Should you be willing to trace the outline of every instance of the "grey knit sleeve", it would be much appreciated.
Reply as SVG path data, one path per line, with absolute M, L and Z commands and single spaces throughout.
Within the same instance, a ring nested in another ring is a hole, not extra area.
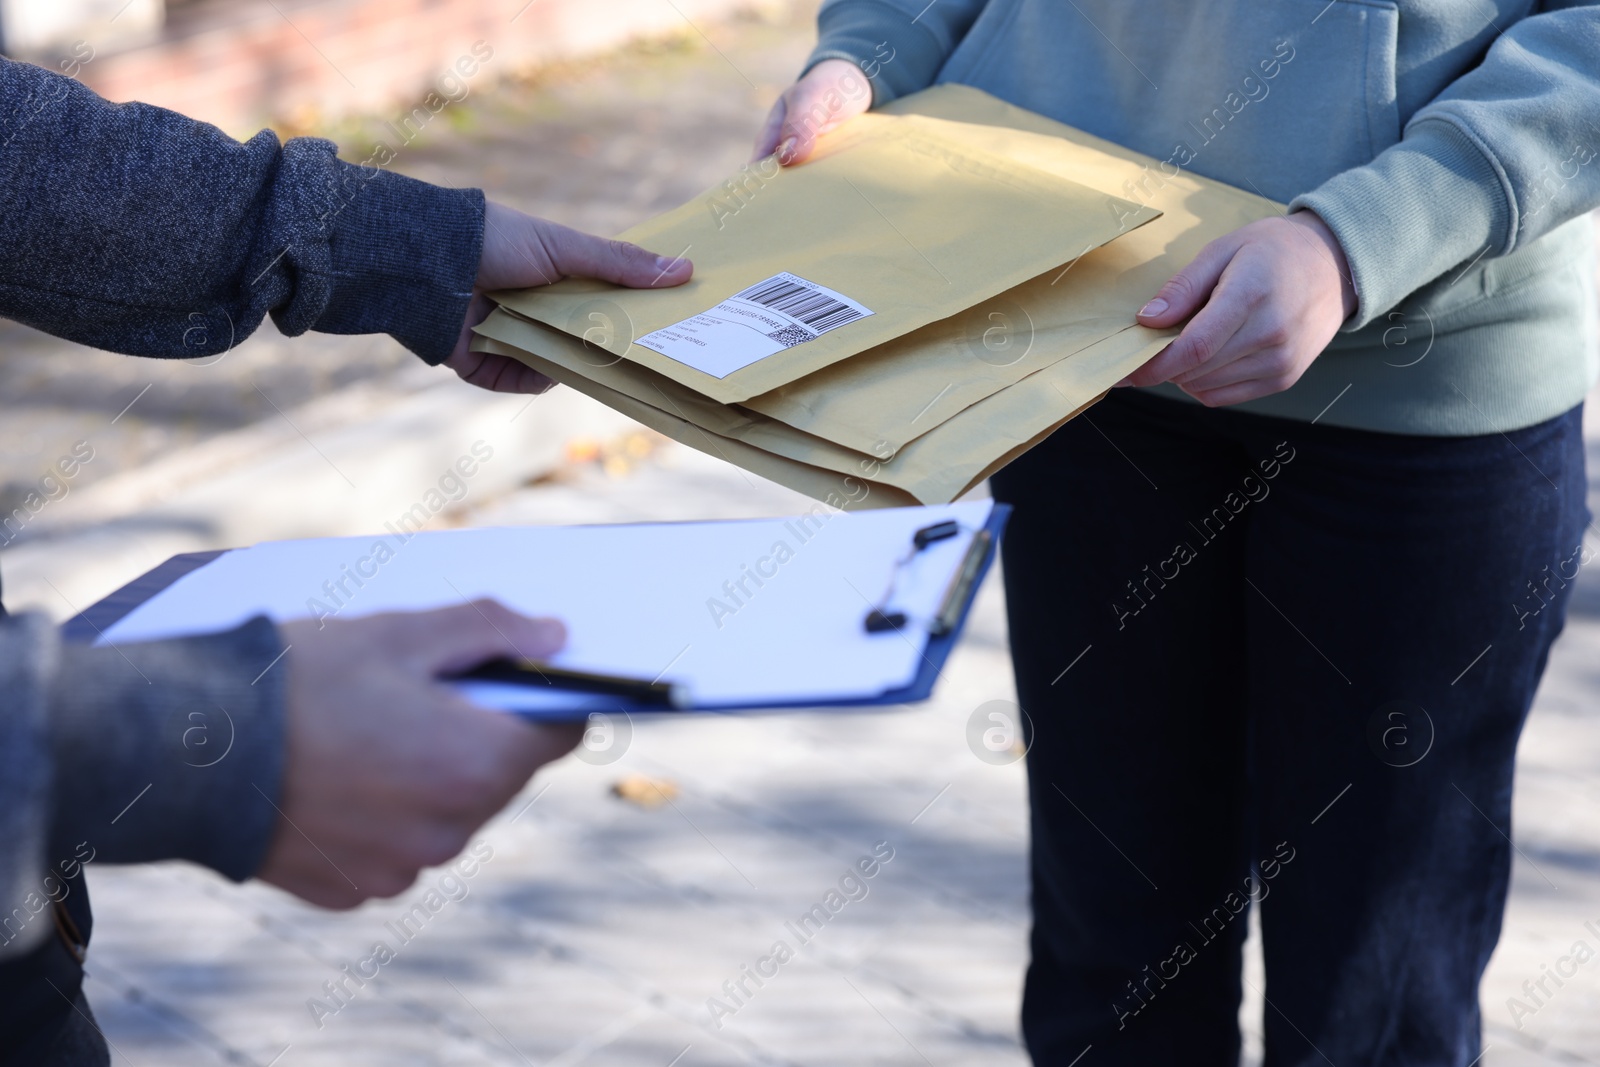
M 337 159 L 335 144 L 311 137 L 281 143 L 267 130 L 241 144 L 214 127 L 147 104 L 110 104 L 71 78 L 0 57 L 0 248 L 0 315 L 88 345 L 134 355 L 185 358 L 215 354 L 245 339 L 269 313 L 282 332 L 387 333 L 432 364 L 448 356 L 466 314 L 481 252 L 485 200 L 479 190 L 447 189 Z
M 286 668 L 277 629 L 261 618 L 228 632 L 179 640 L 100 647 L 60 644 L 56 629 L 39 615 L 0 618 L 0 910 L 0 959 L 33 946 L 51 924 L 44 910 L 85 861 L 125 863 L 177 858 L 201 864 L 240 881 L 258 870 L 275 831 L 285 752 L 284 715 Z
M 234 630 L 200 637 L 109 647 L 61 646 L 58 671 L 50 686 L 48 717 L 54 775 L 51 848 L 64 856 L 92 848 L 97 862 L 125 863 L 181 858 L 209 867 L 238 882 L 250 877 L 260 865 L 275 827 L 284 757 L 284 697 L 287 666 L 277 631 L 265 618 L 258 618 Z
M 57 647 L 54 630 L 42 616 L 0 617 L 0 962 L 34 948 L 50 927 L 48 916 L 41 922 L 39 917 L 49 905 L 45 880 L 52 769 L 48 724 L 47 681 L 54 676 Z

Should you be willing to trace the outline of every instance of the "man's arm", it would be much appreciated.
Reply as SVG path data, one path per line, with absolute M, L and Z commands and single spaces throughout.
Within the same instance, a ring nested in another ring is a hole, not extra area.
M 485 201 L 481 191 L 444 189 L 382 170 L 338 161 L 332 142 L 301 137 L 281 146 L 269 130 L 240 145 L 209 125 L 145 104 L 111 105 L 71 79 L 0 57 L 0 246 L 0 315 L 88 345 L 136 355 L 187 358 L 218 353 L 245 339 L 269 312 L 282 332 L 388 333 L 429 363 L 445 363 L 474 385 L 501 391 L 540 392 L 550 380 L 506 357 L 469 352 L 470 329 L 489 313 L 484 291 L 545 285 L 572 274 L 639 288 L 679 286 L 693 274 L 690 261 L 657 256 L 632 244 L 588 235 Z
M 285 669 L 263 670 L 283 651 L 276 630 L 262 619 L 225 634 L 117 648 L 62 645 L 56 630 L 40 615 L 1 617 L 0 623 L 0 862 L 0 917 L 12 920 L 0 932 L 0 958 L 27 950 L 55 926 L 46 909 L 52 900 L 65 898 L 85 859 L 113 862 L 182 858 L 201 863 L 239 882 L 259 868 L 275 823 L 283 759 Z
M 231 631 L 199 637 L 119 646 L 60 645 L 48 654 L 55 669 L 46 676 L 46 710 L 52 772 L 50 857 L 56 862 L 79 851 L 91 851 L 98 862 L 121 863 L 185 858 L 242 882 L 261 865 L 274 824 L 284 760 L 285 648 L 275 627 L 260 617 Z
M 0 617 L 0 962 L 28 951 L 53 927 L 45 910 L 50 906 L 45 883 L 52 771 L 48 724 L 48 679 L 54 674 L 55 630 L 42 616 Z
M 125 863 L 185 858 L 240 882 L 254 875 L 323 906 L 344 907 L 404 890 L 420 869 L 446 861 L 517 791 L 538 766 L 567 752 L 581 736 L 578 725 L 540 725 L 470 706 L 436 678 L 497 656 L 548 658 L 565 640 L 559 622 L 524 618 L 488 600 L 432 612 L 274 627 L 260 618 L 229 632 L 187 639 L 104 647 L 61 645 L 56 630 L 39 616 L 0 618 L 0 957 L 28 950 L 54 924 L 45 910 L 86 861 Z
M 0 314 L 94 347 L 139 355 L 183 358 L 218 353 L 251 333 L 269 312 L 285 334 L 386 332 L 432 364 L 451 353 L 467 309 L 483 243 L 483 193 L 439 188 L 376 168 L 341 162 L 329 141 L 301 137 L 282 145 L 269 130 L 241 144 L 209 125 L 145 104 L 109 104 L 77 82 L 29 64 L 0 59 L 0 246 Z

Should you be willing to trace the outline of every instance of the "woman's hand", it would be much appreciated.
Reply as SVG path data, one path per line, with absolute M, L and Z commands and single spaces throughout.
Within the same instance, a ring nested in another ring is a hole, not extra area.
M 470 307 L 455 347 L 444 363 L 470 384 L 496 392 L 543 393 L 555 383 L 511 357 L 471 351 L 472 327 L 483 321 L 493 307 L 484 292 L 546 285 L 568 276 L 594 278 L 636 288 L 670 287 L 685 283 L 694 273 L 691 262 L 659 256 L 630 243 L 593 236 L 490 202 L 486 208 L 483 248 Z
M 811 157 L 818 136 L 867 111 L 873 102 L 870 83 L 857 66 L 844 60 L 830 59 L 817 64 L 783 94 L 774 105 L 756 142 L 751 162 L 763 159 L 775 152 L 781 165 L 796 165 Z
M 1229 405 L 1281 392 L 1295 383 L 1357 307 L 1357 299 L 1346 258 L 1335 236 L 1315 213 L 1305 210 L 1283 217 L 1256 221 L 1210 243 L 1138 313 L 1139 324 L 1164 329 L 1189 319 L 1178 338 L 1121 384 L 1148 386 L 1170 381 L 1207 406 Z

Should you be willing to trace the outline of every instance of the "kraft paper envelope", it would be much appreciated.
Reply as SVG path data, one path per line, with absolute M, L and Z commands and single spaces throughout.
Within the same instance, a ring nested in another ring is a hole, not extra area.
M 683 287 L 633 291 L 592 281 L 570 280 L 533 290 L 493 294 L 501 305 L 531 320 L 568 332 L 722 402 L 738 402 L 771 390 L 988 299 L 1090 249 L 1134 231 L 1160 212 L 947 136 L 928 120 L 869 113 L 824 140 L 817 157 L 798 168 L 778 168 L 773 160 L 750 166 L 707 195 L 622 234 L 627 240 L 695 260 L 695 277 Z
M 570 375 L 562 367 L 487 336 L 481 336 L 473 342 L 474 350 L 507 355 L 518 359 L 644 425 L 686 445 L 845 511 L 916 505 L 920 500 L 903 490 L 857 475 L 848 475 L 771 453 L 732 437 L 723 436 L 668 411 L 640 401 L 580 375 Z
M 517 357 L 554 380 L 586 392 L 589 382 L 599 386 L 605 394 L 589 394 L 608 403 L 612 393 L 658 409 L 721 437 L 730 438 L 784 457 L 844 473 L 854 473 L 873 458 L 736 406 L 718 403 L 670 379 L 599 349 L 587 348 L 579 339 L 496 309 L 474 332 L 508 347 L 494 350 Z
M 551 330 L 504 332 L 500 320 L 527 327 L 511 316 L 492 316 L 484 327 L 511 346 L 494 349 L 516 356 L 520 347 L 545 358 L 528 362 L 682 441 L 814 496 L 841 495 L 855 507 L 891 503 L 901 491 L 928 503 L 952 499 L 1021 453 L 1154 354 L 1176 333 L 1130 326 L 1134 310 L 1209 239 L 1283 209 L 1269 201 L 1190 174 L 1160 174 L 1155 161 L 961 86 L 940 86 L 891 105 L 920 113 L 915 121 L 931 123 L 1045 169 L 1058 167 L 1103 190 L 1123 189 L 1167 212 L 1152 223 L 988 303 L 737 406 L 709 404 L 689 390 L 673 392 L 678 409 L 663 395 L 674 383 Z M 993 329 L 993 312 L 1031 320 L 1033 342 L 1014 363 L 1006 348 L 1018 332 L 1013 324 L 1002 328 L 1001 344 L 990 347 L 977 329 Z M 841 479 L 882 489 L 856 504 Z M 770 414 L 802 431 L 785 436 L 782 426 L 757 420 Z M 1142 254 L 1121 254 L 1123 244 L 1148 246 Z M 1082 305 L 1073 298 L 1079 287 L 1089 290 Z M 1080 348 L 1102 330 L 1110 335 Z M 1135 284 L 1114 284 L 1130 272 Z
M 898 506 L 906 496 L 919 503 L 944 503 L 955 499 L 1036 444 L 1102 396 L 1107 389 L 1166 345 L 1169 333 L 1136 326 L 1051 365 L 973 405 L 888 458 L 857 453 L 752 412 L 709 402 L 679 384 L 620 359 L 600 368 L 603 359 L 568 335 L 497 312 L 479 327 L 475 348 L 512 356 L 680 442 L 839 507 Z M 884 491 L 862 495 L 862 485 Z
M 743 406 L 863 452 L 894 450 L 973 403 L 1053 362 L 1134 325 L 1136 311 L 1209 242 L 1255 220 L 1283 214 L 1282 205 L 1186 171 L 1168 177 L 1153 159 L 1003 102 L 978 90 L 951 83 L 905 97 L 889 106 L 956 139 L 1080 182 L 1105 193 L 1120 193 L 1160 209 L 1160 217 L 1039 277 L 953 316 L 747 401 Z
M 830 504 L 848 510 L 956 499 L 1038 443 L 1094 401 L 1064 410 L 1060 390 L 1051 391 L 1041 377 L 1029 389 L 1008 395 L 1009 389 L 962 414 L 981 412 L 981 426 L 964 426 L 958 434 L 928 434 L 907 450 L 916 454 L 883 462 L 830 446 L 809 452 L 815 463 L 790 457 L 807 454 L 807 445 L 817 440 L 781 424 L 773 423 L 773 441 L 788 436 L 783 455 L 710 431 L 683 417 L 694 409 L 649 405 L 512 345 L 481 337 L 473 347 L 515 357 L 630 417 L 683 443 Z M 1041 427 L 1029 437 L 1017 434 L 1021 426 Z M 683 389 L 676 383 L 664 381 L 664 391 Z M 1157 351 L 1162 342 L 1158 340 L 1148 351 Z M 1034 393 L 1034 387 L 1045 388 L 1047 394 Z

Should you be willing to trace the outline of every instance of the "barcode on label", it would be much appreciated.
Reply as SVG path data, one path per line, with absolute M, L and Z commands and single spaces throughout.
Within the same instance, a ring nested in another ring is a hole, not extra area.
M 746 288 L 705 311 L 637 338 L 635 344 L 714 377 L 723 378 L 760 360 L 810 342 L 834 328 L 875 315 L 873 311 L 842 293 L 783 271 Z
M 864 317 L 864 310 L 845 303 L 814 285 L 790 276 L 781 276 L 764 281 L 735 294 L 735 298 L 758 304 L 789 316 L 819 334 Z

